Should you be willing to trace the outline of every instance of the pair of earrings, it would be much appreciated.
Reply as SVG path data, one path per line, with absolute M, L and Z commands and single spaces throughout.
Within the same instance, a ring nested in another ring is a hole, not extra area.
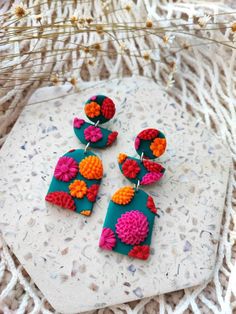
M 112 250 L 131 257 L 145 260 L 149 257 L 152 232 L 155 218 L 157 215 L 157 210 L 153 200 L 147 193 L 140 189 L 140 187 L 154 183 L 162 178 L 165 171 L 164 167 L 157 163 L 150 160 L 161 156 L 164 152 L 166 148 L 166 140 L 163 133 L 155 129 L 147 129 L 140 132 L 135 140 L 135 148 L 140 157 L 139 159 L 120 153 L 118 157 L 119 167 L 122 173 L 133 185 L 123 187 L 114 193 L 109 204 L 101 235 L 99 242 L 99 247 L 106 250 Z M 103 148 L 112 145 L 118 136 L 118 132 L 113 132 L 99 126 L 99 124 L 105 123 L 113 117 L 115 113 L 115 106 L 113 101 L 107 97 L 102 95 L 98 95 L 90 98 L 86 103 L 84 108 L 86 115 L 94 124 L 86 122 L 82 119 L 74 118 L 74 130 L 75 134 L 82 143 L 86 145 L 84 149 L 71 150 L 58 160 L 48 192 L 45 199 L 52 204 L 71 210 L 86 216 L 90 216 L 96 199 L 103 174 L 103 168 L 102 161 L 92 152 L 87 150 L 88 147 L 95 148 Z

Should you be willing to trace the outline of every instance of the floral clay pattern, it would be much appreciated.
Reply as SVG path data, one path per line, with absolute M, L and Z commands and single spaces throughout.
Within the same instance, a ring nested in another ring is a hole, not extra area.
M 115 141 L 118 135 L 118 132 L 109 130 L 101 127 L 97 124 L 102 124 L 110 120 L 114 116 L 115 112 L 115 105 L 113 101 L 109 98 L 103 95 L 97 95 L 91 97 L 85 104 L 84 110 L 86 115 L 94 124 L 92 124 L 76 117 L 73 122 L 74 130 L 75 134 L 82 143 L 86 145 L 89 143 L 89 147 L 99 148 L 103 148 L 112 145 Z
M 112 119 L 116 111 L 114 102 L 108 97 L 103 95 L 97 95 L 90 97 L 90 98 L 85 104 L 85 113 L 89 120 L 90 120 L 95 123 L 99 121 L 100 124 L 104 123 Z
M 91 97 L 85 104 L 84 110 L 86 115 L 94 124 L 88 123 L 83 119 L 75 117 L 73 123 L 74 132 L 80 142 L 86 145 L 84 150 L 80 149 L 70 151 L 59 159 L 55 168 L 53 177 L 47 194 L 45 198 L 47 202 L 51 203 L 58 206 L 81 214 L 87 216 L 91 216 L 93 205 L 96 200 L 101 180 L 103 176 L 103 166 L 101 161 L 95 154 L 87 151 L 87 148 L 102 148 L 110 146 L 114 143 L 118 135 L 118 132 L 108 130 L 99 126 L 99 124 L 105 123 L 113 117 L 116 111 L 114 102 L 108 97 L 101 95 L 97 95 Z M 106 230 L 104 237 L 110 233 Z M 113 242 L 110 240 L 109 248 Z M 125 195 L 128 192 L 124 191 Z
M 153 199 L 150 203 L 150 197 L 142 189 L 135 192 L 135 188 L 129 187 L 129 188 L 134 190 L 132 194 L 130 190 L 128 194 L 123 194 L 122 187 L 120 190 L 116 191 L 111 200 L 108 208 L 99 243 L 100 249 L 111 250 L 135 258 L 146 260 L 149 256 L 152 232 L 154 222 L 156 215 L 156 208 L 150 207 L 154 204 Z M 126 195 L 126 199 L 125 204 L 121 204 L 118 194 L 122 194 L 122 199 L 125 199 L 124 195 Z
M 45 198 L 47 202 L 51 203 L 57 206 L 88 216 L 92 213 L 93 205 L 96 200 L 102 176 L 103 176 L 103 168 L 101 160 L 96 155 L 91 152 L 87 152 L 84 155 L 84 150 L 80 149 L 76 150 L 73 150 L 67 153 L 58 160 L 48 192 Z
M 139 159 L 128 156 L 121 152 L 118 157 L 118 161 L 119 167 L 123 175 L 130 181 L 135 184 L 135 187 L 127 186 L 122 187 L 113 194 L 107 212 L 99 244 L 101 249 L 110 250 L 126 255 L 130 257 L 144 260 L 148 259 L 150 252 L 150 248 L 152 233 L 155 217 L 158 216 L 156 207 L 153 198 L 145 192 L 139 189 L 139 186 L 144 186 L 155 183 L 161 179 L 165 172 L 165 168 L 161 165 L 147 158 L 155 158 L 155 154 L 159 156 L 164 152 L 166 145 L 166 140 L 163 133 L 155 129 L 146 129 L 139 133 L 135 140 L 135 148 L 138 152 L 141 158 Z
M 166 139 L 164 134 L 160 131 L 156 129 L 150 128 L 151 129 L 146 129 L 140 132 L 137 136 L 135 140 L 135 148 L 140 157 L 143 153 L 143 157 L 149 158 L 150 159 L 154 159 L 159 157 L 165 152 L 166 146 Z
M 138 184 L 143 185 L 147 185 L 152 184 L 158 181 L 163 177 L 165 170 L 165 168 L 161 165 L 155 162 L 145 159 L 141 160 L 136 158 L 127 156 L 124 154 L 120 153 L 118 157 L 118 161 L 119 167 L 123 175 L 130 181 L 135 184 Z M 123 157 L 126 156 L 125 158 Z

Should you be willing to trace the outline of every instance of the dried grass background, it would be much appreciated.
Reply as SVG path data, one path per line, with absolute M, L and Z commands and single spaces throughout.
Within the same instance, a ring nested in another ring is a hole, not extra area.
M 70 0 L 14 1 L 0 1 L 0 145 L 2 145 L 20 113 L 35 90 L 40 87 L 62 84 L 71 84 L 71 92 L 79 92 L 83 85 L 83 81 L 93 81 L 119 77 L 140 75 L 151 78 L 159 84 L 160 88 L 165 89 L 181 108 L 189 111 L 196 119 L 204 122 L 207 128 L 212 129 L 225 142 L 229 145 L 235 164 L 236 124 L 235 104 L 236 100 L 236 55 L 235 51 L 236 29 L 236 10 L 234 1 L 200 1 L 136 0 L 130 1 Z M 213 280 L 204 285 L 124 305 L 117 306 L 98 312 L 159 313 L 232 313 L 236 308 L 236 286 L 235 282 L 236 272 L 235 259 L 236 253 L 235 170 L 231 169 L 217 262 Z M 53 311 L 4 243 L 0 252 L 0 307 L 3 313 L 33 313 Z

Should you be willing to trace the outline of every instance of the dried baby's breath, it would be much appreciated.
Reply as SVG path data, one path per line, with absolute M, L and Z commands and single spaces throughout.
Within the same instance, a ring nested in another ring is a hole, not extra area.
M 150 61 L 150 53 L 148 52 L 144 52 L 143 55 L 143 59 L 146 61 Z
M 74 15 L 70 17 L 70 22 L 74 25 L 78 23 L 78 17 Z
M 231 26 L 231 28 L 232 32 L 236 32 L 236 22 L 234 22 Z
M 211 16 L 209 15 L 204 15 L 204 16 L 199 18 L 198 21 L 198 25 L 203 28 L 203 26 L 204 28 L 211 19 Z
M 148 28 L 152 28 L 153 27 L 153 23 L 151 19 L 148 19 L 146 22 L 146 27 Z
M 13 5 L 13 7 L 12 11 L 15 16 L 20 19 L 21 18 L 22 18 L 27 15 L 27 10 L 25 6 L 21 3 L 17 5 Z
M 132 7 L 132 5 L 128 3 L 128 4 L 125 5 L 124 9 L 129 12 L 131 11 Z
M 168 87 L 174 82 L 173 74 L 176 70 L 176 64 L 168 62 L 169 58 L 161 60 L 159 50 L 166 49 L 166 55 L 175 58 L 177 53 L 184 49 L 188 50 L 195 45 L 222 44 L 233 49 L 236 33 L 236 23 L 229 22 L 226 17 L 224 23 L 217 23 L 216 19 L 217 15 L 205 15 L 194 18 L 194 23 L 190 23 L 186 19 L 186 23 L 180 24 L 178 19 L 166 19 L 162 16 L 158 24 L 152 20 L 152 16 L 143 14 L 142 20 L 138 21 L 132 20 L 133 14 L 129 16 L 129 21 L 119 22 L 117 18 L 113 19 L 112 14 L 119 10 L 130 13 L 134 4 L 128 3 L 119 7 L 114 8 L 110 0 L 101 0 L 103 13 L 96 14 L 96 10 L 90 11 L 92 15 L 85 15 L 83 10 L 78 9 L 69 17 L 64 17 L 59 21 L 54 20 L 52 12 L 44 12 L 43 2 L 39 1 L 37 10 L 33 10 L 31 15 L 31 7 L 26 7 L 21 3 L 12 7 L 12 20 L 5 15 L 0 16 L 1 29 L 0 30 L 1 46 L 15 44 L 23 49 L 14 53 L 6 52 L 0 54 L 0 67 L 2 71 L 0 75 L 0 81 L 6 81 L 5 86 L 11 86 L 11 82 L 17 79 L 19 88 L 27 75 L 33 70 L 32 64 L 37 63 L 40 57 L 45 60 L 47 65 L 42 64 L 38 67 L 39 75 L 34 75 L 31 81 L 41 80 L 46 83 L 58 84 L 64 82 L 63 78 L 67 71 L 64 58 L 70 58 L 70 65 L 76 66 L 78 59 L 80 65 L 73 70 L 80 71 L 85 64 L 91 66 L 100 64 L 99 60 L 105 55 L 111 60 L 115 62 L 119 56 L 126 54 L 130 59 L 135 58 L 139 64 L 139 59 L 147 60 L 147 64 L 141 63 L 140 68 L 151 65 L 156 63 L 168 65 L 173 77 L 168 79 Z M 221 30 L 223 26 L 230 29 L 229 43 L 215 39 L 214 32 Z M 144 47 L 132 43 L 134 38 L 144 38 Z M 156 46 L 149 47 L 149 35 L 156 38 Z M 14 73 L 14 77 L 10 77 L 8 82 L 4 73 Z M 56 61 L 57 65 L 57 74 L 51 73 Z M 33 17 L 40 25 L 29 23 Z M 71 0 L 64 0 L 63 4 L 71 3 Z M 86 39 L 86 44 L 83 40 L 83 34 Z M 17 24 L 18 19 L 22 20 Z M 208 28 L 207 24 L 213 28 Z M 70 77 L 67 82 L 71 81 Z M 29 59 L 31 63 L 27 63 Z

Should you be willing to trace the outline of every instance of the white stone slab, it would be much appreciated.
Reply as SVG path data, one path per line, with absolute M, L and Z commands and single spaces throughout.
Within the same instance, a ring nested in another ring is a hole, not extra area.
M 215 260 L 227 184 L 230 159 L 228 150 L 204 125 L 195 122 L 166 96 L 155 83 L 143 78 L 131 78 L 100 83 L 80 93 L 54 100 L 28 106 L 21 115 L 0 152 L 0 202 L 1 214 L 0 227 L 5 239 L 41 291 L 56 310 L 66 313 L 80 312 L 176 290 L 205 282 L 212 276 Z M 152 244 L 152 254 L 148 261 L 134 260 L 116 253 L 103 251 L 98 248 L 98 241 L 110 196 L 115 190 L 128 182 L 120 173 L 116 160 L 119 151 L 134 155 L 133 139 L 140 130 L 149 127 L 159 128 L 165 133 L 168 143 L 167 152 L 160 160 L 167 169 L 165 177 L 160 183 L 146 189 L 154 198 L 160 210 L 161 218 L 155 221 Z M 56 161 L 64 153 L 73 148 L 83 147 L 78 141 L 73 133 L 72 122 L 74 116 L 84 117 L 82 104 L 92 95 L 100 93 L 107 95 L 113 99 L 117 105 L 117 113 L 115 119 L 104 125 L 108 128 L 119 131 L 119 137 L 116 145 L 108 149 L 96 152 L 103 159 L 105 174 L 100 191 L 100 198 L 95 206 L 92 216 L 88 218 L 65 210 L 58 209 L 45 203 L 44 198 L 48 188 Z M 65 92 L 60 86 L 38 90 L 29 102 L 34 103 L 43 99 L 53 98 Z

